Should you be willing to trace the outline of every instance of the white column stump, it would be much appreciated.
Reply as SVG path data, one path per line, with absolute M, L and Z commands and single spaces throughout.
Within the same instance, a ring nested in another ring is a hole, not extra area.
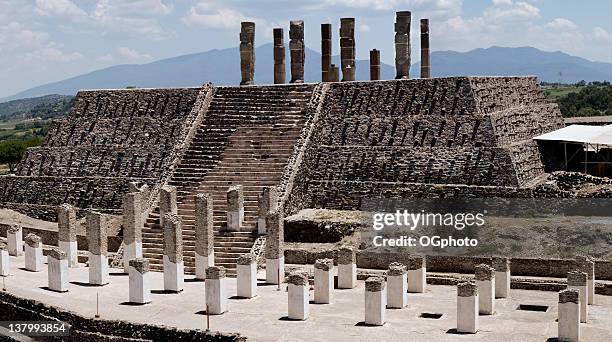
M 308 275 L 303 272 L 293 272 L 287 277 L 288 287 L 288 318 L 294 320 L 305 320 L 309 318 L 309 284 Z
M 195 255 L 196 279 L 206 279 L 206 269 L 209 267 L 214 266 L 214 241 L 213 218 L 213 199 L 211 194 L 198 194 L 195 198 Z
M 507 298 L 509 295 L 511 283 L 510 258 L 502 258 L 498 257 L 493 259 L 493 267 L 495 270 L 495 298 Z
M 387 293 L 386 284 L 384 278 L 380 277 L 369 277 L 365 283 L 365 318 L 364 323 L 367 325 L 383 326 L 386 321 L 386 315 Z
M 43 265 L 43 253 L 41 239 L 40 237 L 32 233 L 31 233 L 26 236 L 25 241 L 25 267 L 27 270 L 37 272 L 42 271 Z
M 457 332 L 462 333 L 476 333 L 479 329 L 479 295 L 477 286 L 473 283 L 469 282 L 462 282 L 457 285 Z
M 314 302 L 318 304 L 330 304 L 331 302 L 334 285 L 334 263 L 333 259 L 317 259 L 314 265 Z
M 124 244 L 123 265 L 125 273 L 129 273 L 130 266 L 129 265 L 130 260 L 135 259 L 143 258 L 142 243 L 142 229 L 144 225 L 143 206 L 143 194 L 139 191 L 125 194 L 123 200 L 123 214 L 122 218 L 123 226 L 123 240 Z
M 258 221 L 257 219 L 258 233 L 259 235 L 263 235 L 267 233 L 266 224 L 266 217 L 267 213 L 271 211 L 275 211 L 278 207 L 278 195 L 276 187 L 265 187 L 262 192 L 259 196 L 258 201 Z
M 269 212 L 266 217 L 266 222 L 268 233 L 266 240 L 266 249 L 265 253 L 266 259 L 266 283 L 271 284 L 281 284 L 284 280 L 284 254 L 283 250 L 284 240 L 284 228 L 282 212 L 282 208 L 277 208 L 277 210 L 273 212 Z
M 1 276 L 5 277 L 9 275 L 10 263 L 9 255 L 6 244 L 2 242 L 0 242 L 0 276 Z
M 21 256 L 24 252 L 22 227 L 18 225 L 11 225 L 7 231 L 7 237 L 8 251 L 9 255 L 14 256 Z
M 588 304 L 590 305 L 594 304 L 595 292 L 595 273 L 594 262 L 587 257 L 583 256 L 577 256 L 576 258 L 577 268 L 581 271 L 587 273 L 587 294 Z
M 588 290 L 587 281 L 588 277 L 586 273 L 578 271 L 572 271 L 567 273 L 567 277 L 568 289 L 574 289 L 579 291 L 580 311 L 580 323 L 587 323 L 588 319 Z
M 89 284 L 102 286 L 108 284 L 110 279 L 109 274 L 107 255 L 107 243 L 108 239 L 107 235 L 110 227 L 110 220 L 108 215 L 104 215 L 100 213 L 91 211 L 87 213 L 86 221 L 87 223 L 87 231 L 89 255 L 88 261 L 89 271 Z
M 241 185 L 237 185 L 229 188 L 226 193 L 227 199 L 227 231 L 240 231 L 244 218 L 244 202 L 243 189 Z
M 60 292 L 68 292 L 69 274 L 69 262 L 67 253 L 57 248 L 52 248 L 49 252 L 47 256 L 48 264 L 48 288 L 53 291 Z
M 227 299 L 225 285 L 226 272 L 224 267 L 220 266 L 213 266 L 206 269 L 205 292 L 207 309 L 209 315 L 220 315 L 227 311 Z
M 407 305 L 407 275 L 406 266 L 400 263 L 393 262 L 389 265 L 389 269 L 387 272 L 387 308 L 402 309 Z
M 495 270 L 491 266 L 484 264 L 475 266 L 475 272 L 476 284 L 478 288 L 479 302 L 479 314 L 486 315 L 491 315 L 495 313 Z
M 149 274 L 149 260 L 142 258 L 134 259 L 129 261 L 128 269 L 129 279 L 129 303 L 144 304 L 151 302 L 151 294 Z
M 184 273 L 183 250 L 182 227 L 182 219 L 176 214 L 166 214 L 163 220 L 164 224 L 163 228 L 164 236 L 164 253 L 163 258 L 164 290 L 174 292 L 179 292 L 184 290 Z
M 408 283 L 408 292 L 415 293 L 424 293 L 426 289 L 426 261 L 425 256 L 416 255 L 410 257 L 408 267 L 407 273 Z
M 574 289 L 567 289 L 559 292 L 558 317 L 558 340 L 565 342 L 579 342 L 580 338 L 580 295 L 578 290 Z
M 257 265 L 255 256 L 252 254 L 246 254 L 239 257 L 237 263 L 237 296 L 244 298 L 254 298 L 257 294 Z
M 76 211 L 74 207 L 69 204 L 62 204 L 57 208 L 58 226 L 58 247 L 67 254 L 67 258 L 69 267 L 76 267 L 78 263 L 77 235 L 76 218 Z
M 355 251 L 351 248 L 347 247 L 344 247 L 339 249 L 337 254 L 338 258 L 338 289 L 351 289 L 355 287 L 357 283 L 357 271 Z

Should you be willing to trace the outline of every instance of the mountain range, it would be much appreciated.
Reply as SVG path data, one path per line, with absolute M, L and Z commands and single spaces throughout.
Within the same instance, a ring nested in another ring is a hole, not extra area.
M 210 81 L 216 85 L 235 85 L 240 83 L 239 54 L 238 48 L 227 48 L 169 58 L 145 64 L 127 64 L 114 66 L 98 70 L 67 79 L 31 88 L 0 100 L 0 102 L 24 98 L 29 98 L 51 94 L 74 95 L 79 89 L 96 89 L 138 87 L 170 87 L 197 86 Z M 484 49 L 476 49 L 468 52 L 436 51 L 431 54 L 432 77 L 453 76 L 491 76 L 536 75 L 542 81 L 551 82 L 574 83 L 581 80 L 590 81 L 612 80 L 612 64 L 591 61 L 561 52 L 546 52 L 530 47 L 509 48 L 505 47 L 492 47 Z M 271 43 L 262 45 L 256 48 L 256 61 L 255 84 L 268 84 L 273 82 L 273 47 Z M 320 78 L 321 54 L 311 49 L 306 49 L 305 82 L 318 82 Z M 356 60 L 356 79 L 361 80 L 369 80 L 369 60 Z M 394 78 L 394 66 L 381 63 L 381 79 L 390 79 Z M 418 77 L 420 66 L 416 62 L 411 69 L 411 76 Z M 334 55 L 333 63 L 340 65 L 339 57 Z M 287 57 L 287 78 L 289 78 L 289 58 Z

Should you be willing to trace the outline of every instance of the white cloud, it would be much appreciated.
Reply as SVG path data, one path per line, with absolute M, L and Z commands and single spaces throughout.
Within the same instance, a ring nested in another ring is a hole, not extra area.
M 40 14 L 46 16 L 55 16 L 74 19 L 82 19 L 88 15 L 80 8 L 76 4 L 69 0 L 36 0 L 36 11 Z
M 118 47 L 117 51 L 120 57 L 129 61 L 147 61 L 152 59 L 151 55 L 145 54 L 139 53 L 139 52 L 133 49 L 131 49 L 127 47 Z
M 608 33 L 604 28 L 600 27 L 595 27 L 592 32 L 593 36 L 593 38 L 597 41 L 612 43 L 612 34 Z
M 83 58 L 83 55 L 77 52 L 67 53 L 63 51 L 59 48 L 53 45 L 49 45 L 41 50 L 41 56 L 51 61 L 60 62 L 69 62 L 81 59 Z
M 533 5 L 522 1 L 514 2 L 510 0 L 494 0 L 493 5 L 485 10 L 483 16 L 487 20 L 492 22 L 503 21 L 516 21 L 536 19 L 540 17 L 539 9 Z
M 358 28 L 359 32 L 369 32 L 371 31 L 371 27 L 369 25 L 361 23 L 362 24 L 359 24 Z
M 140 17 L 163 16 L 168 15 L 173 12 L 173 7 L 171 4 L 167 4 L 160 0 L 134 0 L 130 1 L 120 0 L 99 0 L 94 11 L 94 16 L 99 17 L 107 16 L 116 17 Z
M 247 21 L 251 21 L 261 25 L 267 25 L 266 21 L 256 18 L 249 17 L 236 10 L 230 8 L 220 7 L 215 4 L 205 1 L 207 2 L 201 2 L 190 8 L 187 13 L 182 19 L 183 22 L 188 25 L 194 25 L 217 29 L 235 29 L 240 26 L 240 22 Z

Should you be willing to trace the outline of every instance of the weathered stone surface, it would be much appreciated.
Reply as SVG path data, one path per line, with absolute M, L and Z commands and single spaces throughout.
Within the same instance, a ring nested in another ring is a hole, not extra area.
M 284 245 L 284 225 L 283 218 L 282 214 L 283 212 L 282 208 L 277 208 L 277 210 L 273 212 L 269 212 L 266 217 L 267 236 L 266 241 L 266 248 L 265 255 L 266 259 L 277 259 L 283 255 Z
M 383 277 L 370 277 L 366 279 L 365 283 L 365 287 L 366 291 L 371 292 L 377 292 L 381 291 L 386 288 L 386 283 Z
M 429 19 L 421 19 L 420 21 L 421 41 L 421 46 L 420 44 L 421 51 L 421 78 L 430 78 L 431 73 L 430 70 L 430 52 L 429 29 Z
M 332 57 L 332 24 L 326 23 L 321 25 L 321 41 L 322 61 L 321 65 L 322 71 L 322 82 L 328 82 L 332 81 L 329 74 L 331 65 Z
M 14 234 L 18 233 L 22 228 L 21 226 L 14 224 L 12 226 L 11 224 L 7 230 L 7 232 Z
M 214 251 L 214 237 L 213 214 L 213 199 L 211 194 L 197 194 L 195 197 L 195 204 L 196 208 L 195 215 L 195 231 L 196 239 L 195 244 L 196 252 L 201 256 L 207 256 Z
M 226 271 L 224 267 L 222 266 L 211 266 L 206 269 L 206 279 L 221 279 L 226 277 Z
M 58 248 L 52 248 L 48 251 L 47 256 L 47 257 L 52 258 L 58 260 L 66 260 L 67 258 L 67 253 L 63 251 Z
M 227 190 L 227 197 L 226 195 L 227 201 L 228 211 L 237 211 L 244 206 L 244 198 L 243 189 L 242 185 L 238 185 L 232 186 Z
M 304 43 L 304 22 L 301 20 L 297 20 L 293 21 L 290 21 L 290 32 L 289 30 L 290 40 L 289 44 L 291 61 L 291 83 L 303 83 L 304 81 L 305 46 Z
M 273 47 L 274 69 L 274 84 L 284 84 L 286 80 L 285 57 L 284 32 L 283 28 L 273 28 L 273 35 L 274 43 Z
M 320 269 L 325 271 L 329 271 L 333 269 L 334 265 L 334 263 L 333 259 L 319 259 L 315 262 L 314 266 L 316 269 Z
M 587 278 L 587 273 L 578 271 L 569 271 L 567 275 L 567 280 L 568 286 L 586 286 L 588 277 Z
M 74 207 L 69 204 L 63 204 L 58 207 L 57 211 L 58 221 L 58 240 L 60 241 L 69 242 L 76 241 L 76 237 L 77 233 L 76 228 L 76 211 Z
M 355 38 L 354 34 L 355 28 L 355 18 L 341 18 L 340 29 L 340 52 L 342 75 L 342 81 L 354 81 L 356 72 L 355 67 Z
M 160 197 L 159 204 L 160 214 L 162 218 L 167 214 L 173 214 L 177 213 L 177 190 L 175 186 L 165 185 L 160 190 Z
M 380 51 L 376 49 L 374 49 L 370 51 L 370 80 L 375 81 L 380 79 Z
M 459 297 L 470 297 L 474 296 L 478 294 L 478 289 L 475 283 L 471 282 L 461 282 L 457 284 L 457 292 Z
M 240 43 L 240 62 L 242 79 L 240 85 L 249 85 L 253 84 L 255 63 L 255 48 L 254 44 L 255 38 L 255 22 L 241 22 Z
M 561 290 L 559 293 L 559 304 L 568 303 L 573 303 L 578 304 L 579 302 L 579 290 L 575 289 L 564 289 L 566 290 Z
M 249 254 L 244 254 L 239 256 L 237 262 L 238 265 L 251 265 L 251 264 L 256 262 L 256 258 L 254 254 L 248 253 Z
M 399 276 L 407 273 L 407 270 L 406 265 L 401 264 L 401 263 L 394 262 L 390 264 L 388 268 L 387 275 L 392 276 Z
M 1 241 L 0 242 L 0 250 L 2 251 L 7 250 L 7 244 L 5 242 Z
M 411 45 L 410 41 L 411 21 L 411 11 L 400 11 L 396 12 L 395 33 L 395 55 L 396 79 L 405 79 L 409 78 L 409 74 L 411 63 Z
M 164 253 L 172 263 L 178 263 L 183 261 L 183 250 L 182 227 L 182 219 L 177 214 L 166 214 L 163 221 L 164 223 L 163 229 L 164 233 Z
M 484 281 L 493 279 L 495 275 L 495 269 L 492 267 L 488 265 L 484 264 L 480 264 L 480 265 L 475 266 L 475 276 L 476 280 Z
M 421 255 L 411 255 L 407 267 L 410 270 L 416 270 L 427 267 L 426 266 L 426 260 L 425 256 Z
M 258 213 L 259 217 L 265 217 L 268 212 L 276 210 L 278 207 L 278 191 L 276 187 L 272 186 L 273 187 L 264 187 L 260 196 L 258 200 Z
M 143 274 L 149 272 L 150 264 L 149 260 L 144 258 L 135 258 L 137 259 L 133 259 L 129 260 L 129 266 L 133 267 L 135 269 L 140 273 Z
M 98 212 L 89 211 L 86 218 L 87 230 L 88 246 L 89 252 L 95 255 L 107 255 L 108 249 L 108 232 L 111 224 L 109 216 Z
M 492 267 L 497 271 L 501 272 L 505 272 L 510 270 L 510 260 L 509 258 L 501 257 L 494 257 L 492 261 Z
M 329 71 L 328 78 L 329 82 L 339 82 L 339 74 L 340 74 L 338 66 L 334 65 L 336 64 L 331 64 Z
M 144 225 L 143 206 L 143 197 L 141 192 L 135 192 L 131 193 L 124 194 L 123 207 L 123 214 L 122 218 L 123 228 L 123 234 L 124 242 L 126 245 L 142 241 L 142 229 Z
M 40 237 L 35 234 L 31 233 L 27 235 L 24 240 L 25 244 L 33 248 L 38 248 L 42 246 L 41 239 Z
M 356 254 L 354 249 L 349 247 L 343 247 L 338 250 L 337 257 L 339 266 L 340 265 L 344 265 L 356 263 Z
M 308 286 L 309 284 L 308 275 L 304 272 L 296 271 L 298 272 L 292 272 L 287 278 L 287 283 L 290 284 L 301 286 Z

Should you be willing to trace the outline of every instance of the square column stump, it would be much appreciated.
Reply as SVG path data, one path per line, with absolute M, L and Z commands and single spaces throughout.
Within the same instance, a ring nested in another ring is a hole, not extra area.
M 271 211 L 275 211 L 278 207 L 278 195 L 276 187 L 265 187 L 260 195 L 258 199 L 258 219 L 257 223 L 258 229 L 258 234 L 262 235 L 267 233 L 266 224 L 266 215 Z
M 266 218 L 266 223 L 268 234 L 266 241 L 266 249 L 265 253 L 266 261 L 266 284 L 279 284 L 283 282 L 284 278 L 284 226 L 282 212 L 282 208 L 277 208 L 277 210 L 273 212 L 269 212 Z
M 69 265 L 68 254 L 64 251 L 57 248 L 52 248 L 47 256 L 48 264 L 48 285 L 49 289 L 58 292 L 68 292 L 69 274 Z
M 110 225 L 110 220 L 108 216 L 97 212 L 88 212 L 86 217 L 89 254 L 88 264 L 89 266 L 89 283 L 92 285 L 105 285 L 109 283 L 109 274 L 107 256 L 107 243 L 108 239 L 107 236 Z
M 495 298 L 507 298 L 509 295 L 511 282 L 510 259 L 508 258 L 494 258 L 492 263 L 495 270 Z
M 243 188 L 240 184 L 229 188 L 226 193 L 227 199 L 227 231 L 240 231 L 242 224 L 244 220 L 244 201 Z
M 462 282 L 457 285 L 457 332 L 462 333 L 476 333 L 479 329 L 479 299 L 478 288 L 474 283 L 468 282 Z
M 209 267 L 214 266 L 214 238 L 213 215 L 213 197 L 209 194 L 198 194 L 195 198 L 195 255 L 196 277 L 198 279 L 206 279 L 206 269 Z
M 577 266 L 579 270 L 587 274 L 587 294 L 588 304 L 590 305 L 594 304 L 595 293 L 595 289 L 594 282 L 595 281 L 594 262 L 587 257 L 583 256 L 577 256 L 576 259 Z
M 37 272 L 42 271 L 43 265 L 43 253 L 41 239 L 40 237 L 32 233 L 31 233 L 26 236 L 25 241 L 25 268 L 30 271 Z
M 5 277 L 9 275 L 10 264 L 10 260 L 9 255 L 7 248 L 7 245 L 2 242 L 0 242 L 0 276 L 1 276 Z
M 220 266 L 213 266 L 206 269 L 205 293 L 207 309 L 209 315 L 219 315 L 225 313 L 227 310 L 227 300 L 225 284 L 226 271 L 224 267 Z
M 300 272 L 293 272 L 287 277 L 288 287 L 288 318 L 294 320 L 305 320 L 309 318 L 309 282 L 307 274 Z
M 143 258 L 131 259 L 128 264 L 129 282 L 129 302 L 137 304 L 145 304 L 151 302 L 151 296 L 149 266 L 149 261 Z
M 387 272 L 388 296 L 387 307 L 390 308 L 399 309 L 404 308 L 407 304 L 407 275 L 406 266 L 400 263 L 393 262 L 389 265 L 389 269 Z
M 580 295 L 578 290 L 574 289 L 567 289 L 559 292 L 558 317 L 558 340 L 566 342 L 579 342 L 580 338 Z
M 14 256 L 20 256 L 24 254 L 23 237 L 22 227 L 18 225 L 11 225 L 7 231 L 7 237 L 8 251 L 9 255 Z
M 381 326 L 385 324 L 386 318 L 387 290 L 384 278 L 380 277 L 369 277 L 365 283 L 365 324 L 368 325 Z
M 332 294 L 334 286 L 334 264 L 333 259 L 317 259 L 314 265 L 314 283 L 315 287 L 314 296 L 314 302 L 318 304 L 327 304 L 331 303 Z
M 426 289 L 426 261 L 425 256 L 420 255 L 410 256 L 409 263 L 407 266 L 408 288 L 408 292 L 415 293 L 424 293 Z
M 484 264 L 475 266 L 475 272 L 476 284 L 478 288 L 479 300 L 479 314 L 486 315 L 491 315 L 495 313 L 494 298 L 495 300 L 495 270 L 491 266 Z
M 166 214 L 163 220 L 164 224 L 163 228 L 164 236 L 164 253 L 163 257 L 164 283 L 164 290 L 174 292 L 179 292 L 184 290 L 184 273 L 183 250 L 182 227 L 182 220 L 177 214 Z
M 143 196 L 141 192 L 135 192 L 133 193 L 124 194 L 123 205 L 123 216 L 124 244 L 123 265 L 125 273 L 129 273 L 129 261 L 133 259 L 143 258 L 142 243 L 142 229 L 144 225 L 143 206 Z
M 351 289 L 355 287 L 357 282 L 357 272 L 355 251 L 351 248 L 347 247 L 343 247 L 338 250 L 338 289 Z
M 586 273 L 578 271 L 572 271 L 567 273 L 567 277 L 568 289 L 574 289 L 579 291 L 580 311 L 580 323 L 587 323 L 588 319 L 588 288 L 587 281 L 588 277 Z
M 255 256 L 252 254 L 244 254 L 239 257 L 237 263 L 237 296 L 245 298 L 254 298 L 257 294 L 257 265 Z
M 74 207 L 68 204 L 62 204 L 57 208 L 58 224 L 58 248 L 66 253 L 69 267 L 76 267 L 78 263 L 78 258 L 76 222 L 76 211 Z

